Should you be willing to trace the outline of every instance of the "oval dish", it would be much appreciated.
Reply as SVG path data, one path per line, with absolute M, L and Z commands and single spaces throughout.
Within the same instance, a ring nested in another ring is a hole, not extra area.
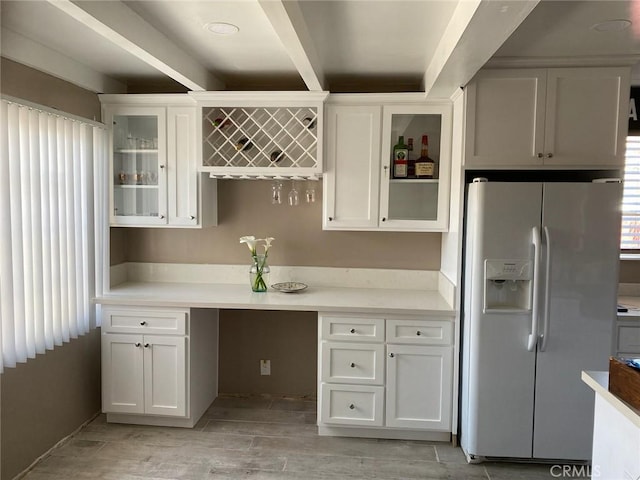
M 304 290 L 308 287 L 306 284 L 299 282 L 281 282 L 283 283 L 278 283 L 271 285 L 272 288 L 283 293 L 294 293 L 299 292 Z

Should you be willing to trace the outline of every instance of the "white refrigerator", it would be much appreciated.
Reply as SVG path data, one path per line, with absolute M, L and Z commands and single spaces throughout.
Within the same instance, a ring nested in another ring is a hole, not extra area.
M 461 409 L 460 443 L 470 462 L 491 458 L 542 460 L 587 460 L 591 459 L 594 396 L 580 380 L 581 370 L 607 370 L 612 346 L 612 331 L 616 314 L 619 255 L 620 210 L 622 191 L 621 183 L 599 182 L 569 183 L 493 182 L 476 179 L 468 186 L 463 291 Z

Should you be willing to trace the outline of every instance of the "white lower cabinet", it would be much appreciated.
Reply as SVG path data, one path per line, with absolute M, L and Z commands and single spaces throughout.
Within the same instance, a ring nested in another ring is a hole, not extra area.
M 416 317 L 402 317 L 360 316 L 344 314 L 319 314 L 319 407 L 318 422 L 320 435 L 366 436 L 370 437 L 448 440 L 451 428 L 452 376 L 453 349 L 452 344 L 453 322 L 449 318 L 427 319 Z
M 387 348 L 387 371 L 386 426 L 438 430 L 448 430 L 450 426 L 452 389 L 452 347 L 442 347 L 389 344 Z
M 177 337 L 153 335 L 106 334 L 103 337 L 103 369 L 104 383 L 110 387 L 105 390 L 105 411 L 125 413 L 142 413 L 175 416 L 186 416 L 186 337 Z
M 113 422 L 192 427 L 217 395 L 217 353 L 218 319 L 217 310 L 129 307 L 103 307 L 102 362 L 103 411 L 107 414 L 107 421 Z

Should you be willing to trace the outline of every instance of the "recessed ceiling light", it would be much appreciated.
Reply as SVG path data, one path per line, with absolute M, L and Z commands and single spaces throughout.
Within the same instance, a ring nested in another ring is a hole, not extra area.
M 215 34 L 222 35 L 231 35 L 236 33 L 239 31 L 239 27 L 235 25 L 229 23 L 219 22 L 210 22 L 203 27 Z
M 629 27 L 632 22 L 628 20 L 624 19 L 616 19 L 612 20 L 600 22 L 593 25 L 590 27 L 593 29 L 600 32 L 611 32 L 622 31 Z

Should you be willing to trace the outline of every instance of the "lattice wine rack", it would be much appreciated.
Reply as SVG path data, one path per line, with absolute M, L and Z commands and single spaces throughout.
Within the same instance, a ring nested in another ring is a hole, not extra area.
M 209 171 L 211 175 L 223 178 L 264 176 L 274 178 L 315 177 L 322 174 L 322 166 L 319 160 L 321 139 L 319 133 L 321 129 L 318 107 L 306 106 L 299 107 L 285 106 L 252 107 L 238 106 L 227 106 L 223 107 L 202 107 L 202 166 L 204 171 Z

